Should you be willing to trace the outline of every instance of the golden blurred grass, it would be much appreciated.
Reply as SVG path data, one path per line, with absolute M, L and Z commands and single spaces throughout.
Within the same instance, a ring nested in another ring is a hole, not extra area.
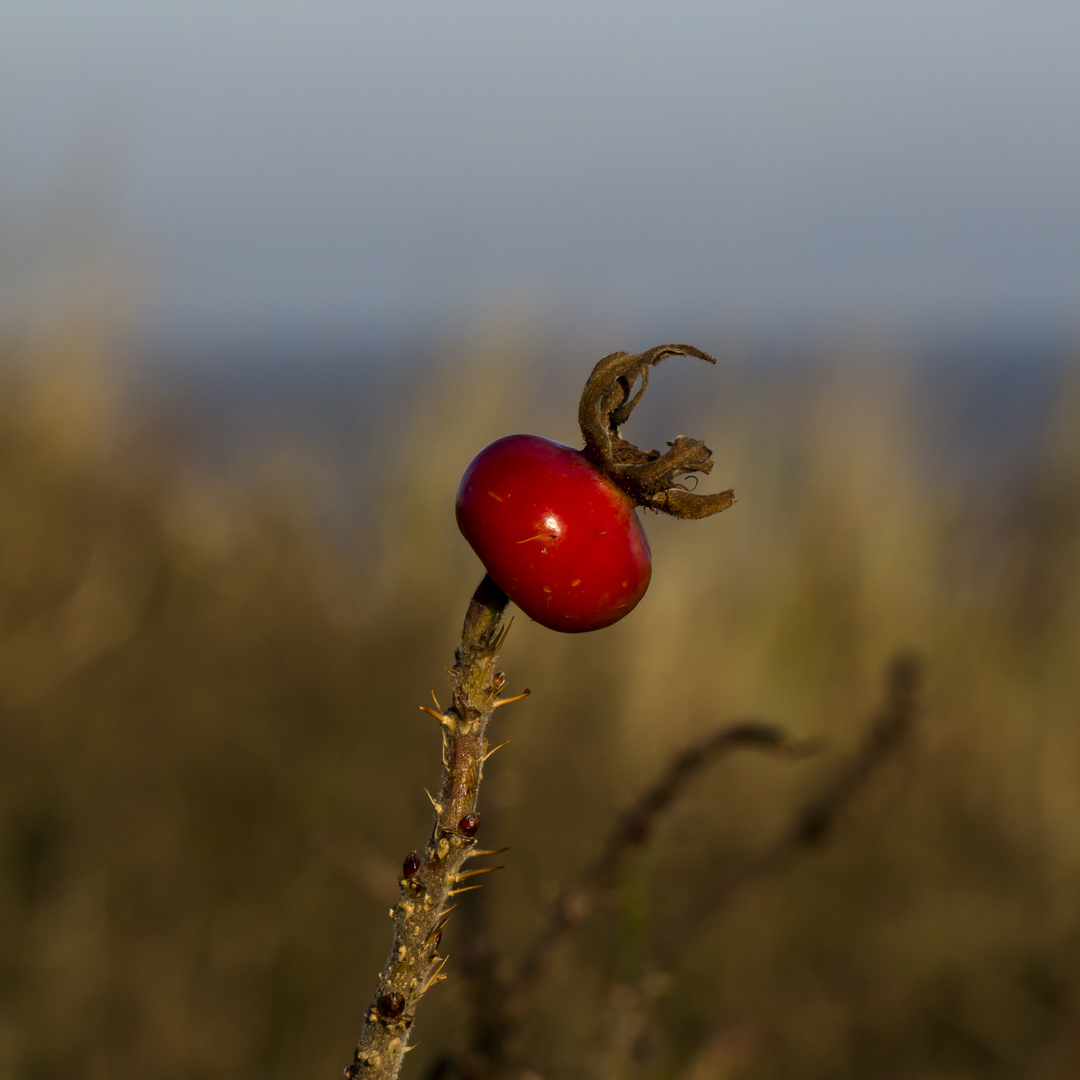
M 718 765 L 682 799 L 627 869 L 610 903 L 563 949 L 523 1036 L 540 1077 L 1075 1077 L 1080 1067 L 1080 394 L 1066 379 L 1030 484 L 1020 491 L 938 484 L 927 469 L 921 402 L 897 367 L 862 358 L 755 379 L 737 364 L 655 377 L 688 380 L 677 429 L 707 438 L 719 461 L 711 483 L 736 486 L 741 502 L 717 519 L 695 524 L 649 518 L 655 570 L 650 592 L 632 617 L 603 633 L 563 638 L 518 617 L 504 657 L 512 682 L 535 693 L 497 721 L 510 746 L 491 762 L 482 801 L 484 842 L 512 845 L 508 867 L 485 893 L 495 934 L 511 958 L 521 954 L 556 889 L 589 860 L 614 817 L 678 747 L 725 719 L 755 714 L 828 741 L 828 751 L 800 764 L 744 757 Z M 479 567 L 454 528 L 453 495 L 464 464 L 487 440 L 520 429 L 574 442 L 575 387 L 539 358 L 542 344 L 495 325 L 430 368 L 369 431 L 360 454 L 285 445 L 246 471 L 201 472 L 161 412 L 125 405 L 105 331 L 87 325 L 9 344 L 0 371 L 0 1079 L 338 1075 L 387 948 L 398 864 L 429 828 L 425 786 L 437 780 L 438 735 L 416 708 L 442 680 Z M 822 849 L 746 887 L 694 930 L 644 1018 L 629 989 L 651 970 L 656 929 L 680 924 L 710 881 L 779 834 L 797 804 L 857 741 L 876 703 L 882 667 L 897 649 L 915 649 L 927 662 L 927 709 L 916 738 L 878 775 Z M 462 1007 L 450 933 L 451 980 L 425 1000 L 410 1076 L 461 1041 Z M 360 474 L 370 503 L 348 535 L 325 535 L 317 506 Z

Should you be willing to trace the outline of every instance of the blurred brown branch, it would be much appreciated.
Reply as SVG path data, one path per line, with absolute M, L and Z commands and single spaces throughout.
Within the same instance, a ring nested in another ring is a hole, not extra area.
M 522 1017 L 532 995 L 547 969 L 554 951 L 566 936 L 588 917 L 597 899 L 609 885 L 619 864 L 633 849 L 646 841 L 657 820 L 696 776 L 714 761 L 738 749 L 755 749 L 791 756 L 807 752 L 810 747 L 795 743 L 777 726 L 760 720 L 746 720 L 721 727 L 677 755 L 665 771 L 623 815 L 613 828 L 597 857 L 572 885 L 564 889 L 554 902 L 543 927 L 536 937 L 507 988 L 506 1011 L 512 1017 Z
M 667 988 L 667 973 L 696 938 L 743 886 L 766 875 L 781 873 L 797 856 L 823 843 L 856 797 L 909 736 L 920 710 L 921 663 L 912 655 L 897 655 L 885 671 L 883 701 L 856 753 L 798 810 L 775 844 L 722 879 L 717 887 L 710 888 L 685 918 L 667 923 L 655 944 L 653 961 L 648 970 L 631 983 L 613 988 L 626 1004 L 624 1024 L 611 1026 L 610 1033 L 621 1038 L 607 1050 L 607 1075 L 628 1075 L 632 1068 L 632 1051 L 643 1044 L 656 1018 L 652 1006 Z M 699 1076 L 708 1059 L 710 1042 L 693 1053 L 687 1076 Z M 717 1062 L 707 1061 L 714 1075 L 724 1075 Z
M 913 655 L 900 654 L 890 662 L 885 673 L 883 702 L 872 720 L 860 748 L 794 815 L 789 825 L 774 844 L 718 881 L 706 894 L 697 908 L 701 919 L 688 918 L 666 928 L 666 932 L 655 945 L 655 953 L 662 968 L 670 965 L 693 936 L 701 930 L 701 920 L 712 920 L 738 889 L 751 880 L 781 870 L 793 858 L 826 840 L 838 820 L 882 765 L 909 736 L 920 710 L 921 662 Z
M 759 749 L 788 756 L 804 754 L 816 747 L 792 741 L 777 725 L 751 720 L 724 726 L 681 752 L 615 824 L 596 859 L 556 898 L 542 928 L 513 974 L 501 977 L 498 951 L 485 926 L 477 925 L 482 908 L 474 909 L 473 937 L 465 967 L 473 1010 L 471 1045 L 465 1062 L 446 1056 L 435 1063 L 428 1080 L 451 1077 L 482 1078 L 504 1075 L 511 1061 L 513 1039 L 560 943 L 588 918 L 598 899 L 609 886 L 622 859 L 647 840 L 653 827 L 695 776 L 717 759 L 741 748 Z M 627 1023 L 611 1024 L 607 1034 L 613 1045 L 597 1049 L 603 1070 L 625 1055 L 649 1023 L 649 1006 L 662 992 L 668 981 L 663 974 L 707 920 L 711 921 L 740 886 L 763 874 L 779 872 L 792 858 L 824 840 L 852 800 L 909 734 L 919 711 L 920 663 L 912 656 L 895 657 L 886 671 L 884 699 L 857 754 L 799 809 L 775 845 L 727 875 L 695 908 L 701 917 L 669 925 L 654 946 L 657 962 L 636 982 L 617 988 L 613 1003 L 624 1002 Z

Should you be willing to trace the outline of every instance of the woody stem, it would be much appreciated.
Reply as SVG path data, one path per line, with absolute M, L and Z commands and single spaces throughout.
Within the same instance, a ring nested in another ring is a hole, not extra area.
M 502 619 L 509 598 L 487 575 L 475 591 L 466 615 L 454 667 L 451 671 L 452 705 L 438 716 L 442 734 L 443 771 L 431 837 L 418 860 L 409 859 L 399 882 L 401 899 L 391 911 L 394 927 L 393 943 L 373 999 L 366 1012 L 353 1061 L 345 1071 L 346 1080 L 393 1080 L 399 1073 L 420 998 L 445 977 L 441 972 L 446 960 L 437 951 L 455 894 L 473 886 L 462 884 L 464 863 L 476 852 L 477 802 L 487 744 L 485 733 L 505 678 L 494 670 L 498 652 L 506 634 Z

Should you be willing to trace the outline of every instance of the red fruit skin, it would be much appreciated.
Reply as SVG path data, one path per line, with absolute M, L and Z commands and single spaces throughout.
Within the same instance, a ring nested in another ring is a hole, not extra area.
M 456 511 L 458 526 L 492 578 L 526 614 L 549 629 L 575 633 L 607 627 L 629 613 L 643 597 L 651 578 L 651 552 L 632 500 L 597 469 L 582 452 L 537 436 L 520 434 L 501 438 L 481 451 L 466 469 L 457 492 Z

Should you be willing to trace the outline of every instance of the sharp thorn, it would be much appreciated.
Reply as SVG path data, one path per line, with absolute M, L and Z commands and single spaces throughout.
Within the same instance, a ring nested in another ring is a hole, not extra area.
M 425 705 L 420 705 L 419 709 L 424 712 L 433 717 L 441 724 L 445 724 L 446 718 L 442 712 L 437 712 L 433 709 Z
M 442 812 L 443 808 L 425 787 L 425 792 L 437 814 L 441 814 Z
M 451 890 L 447 895 L 451 897 L 458 895 L 464 892 L 482 888 L 483 884 L 476 884 L 478 885 L 467 886 L 460 888 Z
M 449 956 L 441 958 L 439 963 L 425 984 L 420 996 L 423 996 L 433 986 L 446 979 L 446 975 L 442 973 L 443 969 L 448 961 Z
M 460 882 L 470 877 L 494 872 L 505 868 L 505 865 L 500 865 L 470 870 L 461 872 L 454 879 L 455 883 Z
M 450 915 L 457 905 L 456 904 L 446 910 L 432 929 L 425 941 L 425 947 L 428 947 L 434 939 L 437 933 L 441 932 L 446 926 L 450 919 Z
M 526 688 L 522 693 L 510 698 L 504 698 L 495 700 L 492 705 L 493 710 L 501 707 L 521 700 L 530 695 L 531 690 Z
M 508 623 L 497 633 L 495 637 L 482 652 L 482 656 L 486 658 L 492 657 L 500 651 L 512 625 L 513 621 L 513 616 Z
M 496 751 L 507 745 L 510 740 L 506 740 L 489 750 L 482 756 L 481 761 L 482 763 L 487 761 Z
M 509 846 L 496 849 L 488 849 L 467 851 L 465 857 L 468 858 L 501 854 L 510 850 Z

